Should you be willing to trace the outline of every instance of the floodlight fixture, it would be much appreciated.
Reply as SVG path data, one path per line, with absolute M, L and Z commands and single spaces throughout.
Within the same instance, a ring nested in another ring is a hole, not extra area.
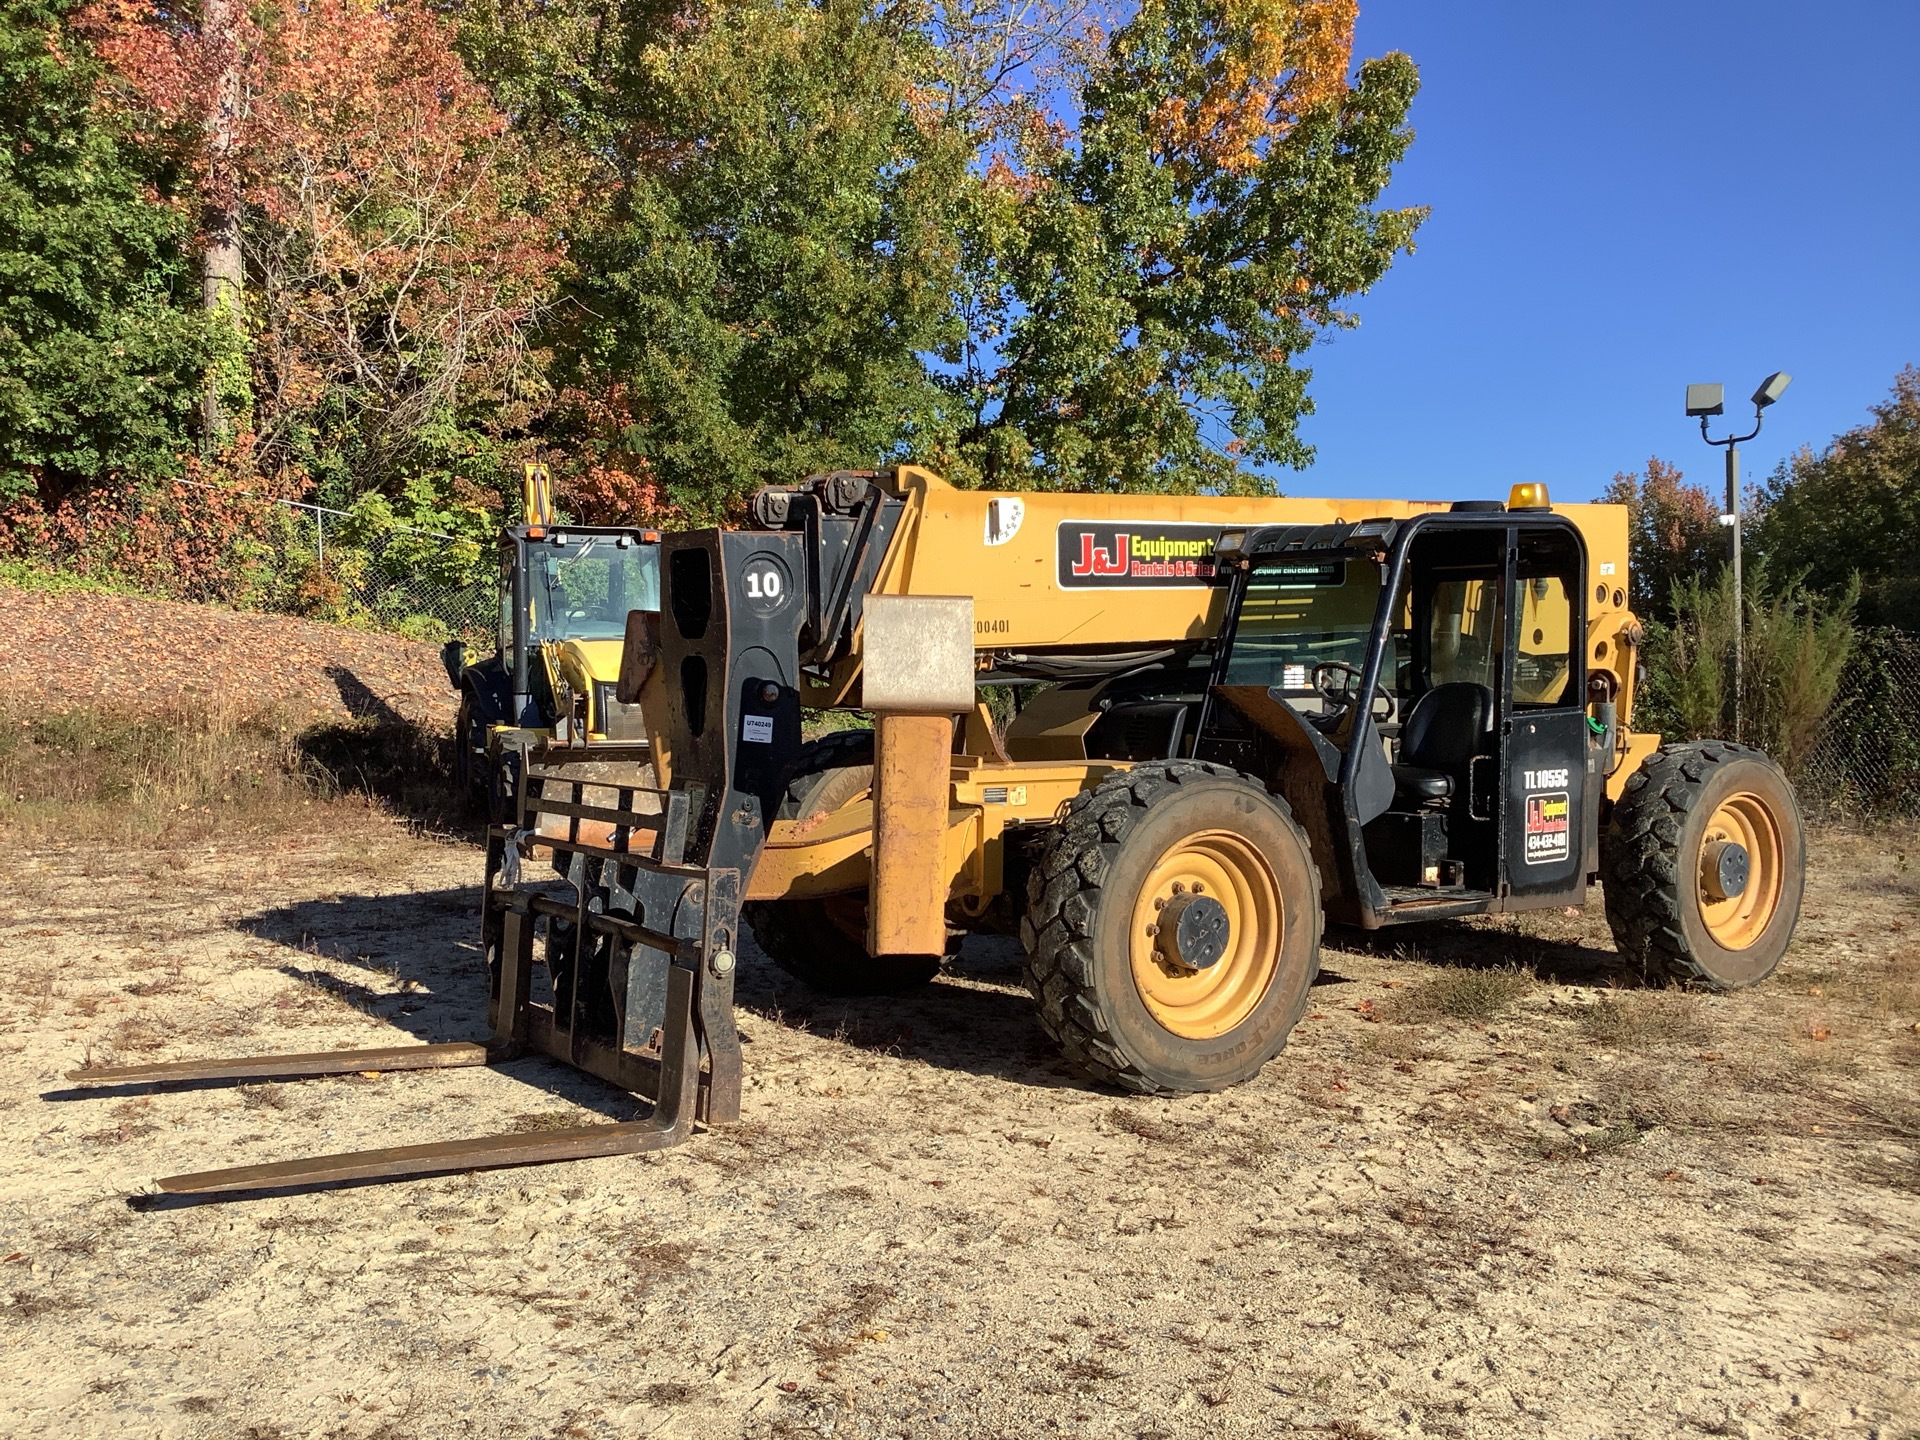
M 1725 449 L 1726 507 L 1718 520 L 1730 530 L 1733 594 L 1744 598 L 1739 446 L 1758 437 L 1762 428 L 1765 410 L 1781 398 L 1792 380 L 1787 372 L 1774 372 L 1763 381 L 1751 398 L 1754 409 L 1753 428 L 1746 434 L 1713 439 L 1709 427 L 1710 418 L 1724 414 L 1724 388 L 1718 384 L 1692 384 L 1687 387 L 1686 415 L 1699 419 L 1702 439 L 1711 446 Z M 1742 738 L 1741 698 L 1744 685 L 1744 606 L 1736 602 L 1734 627 L 1733 728 L 1736 742 Z
M 1690 418 L 1705 418 L 1724 414 L 1724 387 L 1720 384 L 1689 384 L 1686 393 L 1686 415 Z

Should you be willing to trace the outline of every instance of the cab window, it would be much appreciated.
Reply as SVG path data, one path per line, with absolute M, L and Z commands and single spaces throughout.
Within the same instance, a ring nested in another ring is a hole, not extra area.
M 1570 538 L 1561 534 L 1521 536 L 1517 577 L 1518 601 L 1512 700 L 1517 709 L 1576 704 L 1578 638 L 1575 634 L 1578 582 L 1578 553 Z
M 1226 684 L 1279 686 L 1285 694 L 1308 694 L 1314 666 L 1336 660 L 1359 670 L 1364 666 L 1381 590 L 1380 566 L 1366 559 L 1291 557 L 1256 565 L 1248 581 L 1229 659 Z
M 1428 688 L 1455 683 L 1476 683 L 1491 690 L 1497 688 L 1498 628 L 1500 610 L 1497 578 L 1443 578 L 1434 585 L 1428 618 Z

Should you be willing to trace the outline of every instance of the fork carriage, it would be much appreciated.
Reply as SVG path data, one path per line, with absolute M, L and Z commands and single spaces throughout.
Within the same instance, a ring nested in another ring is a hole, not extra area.
M 700 795 L 650 788 L 646 745 L 603 744 L 586 749 L 556 745 L 524 748 L 514 816 L 488 830 L 482 935 L 489 976 L 489 1040 L 80 1069 L 66 1078 L 88 1086 L 131 1086 L 214 1080 L 242 1081 L 496 1065 L 537 1053 L 573 1065 L 653 1103 L 645 1119 L 529 1134 L 504 1134 L 346 1153 L 163 1177 L 155 1185 L 164 1194 L 197 1195 L 300 1187 L 644 1152 L 678 1144 L 691 1137 L 696 1121 L 713 1126 L 739 1119 L 742 1056 L 732 1010 L 739 874 L 685 863 L 689 815 L 698 811 Z M 535 999 L 535 971 L 545 965 L 549 998 Z

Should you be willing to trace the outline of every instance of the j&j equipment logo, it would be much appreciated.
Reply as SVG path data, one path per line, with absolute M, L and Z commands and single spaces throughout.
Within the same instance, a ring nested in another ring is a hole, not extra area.
M 1178 523 L 1154 526 L 1107 522 L 1063 521 L 1057 531 L 1057 582 L 1066 589 L 1105 587 L 1142 588 L 1210 585 L 1214 576 L 1214 549 L 1221 528 L 1211 525 Z

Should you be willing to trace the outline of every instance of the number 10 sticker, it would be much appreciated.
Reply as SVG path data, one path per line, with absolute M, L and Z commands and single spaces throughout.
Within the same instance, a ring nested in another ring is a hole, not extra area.
M 790 593 L 791 587 L 785 566 L 777 558 L 763 554 L 750 557 L 741 573 L 741 584 L 748 607 L 757 613 L 770 614 L 780 609 Z

